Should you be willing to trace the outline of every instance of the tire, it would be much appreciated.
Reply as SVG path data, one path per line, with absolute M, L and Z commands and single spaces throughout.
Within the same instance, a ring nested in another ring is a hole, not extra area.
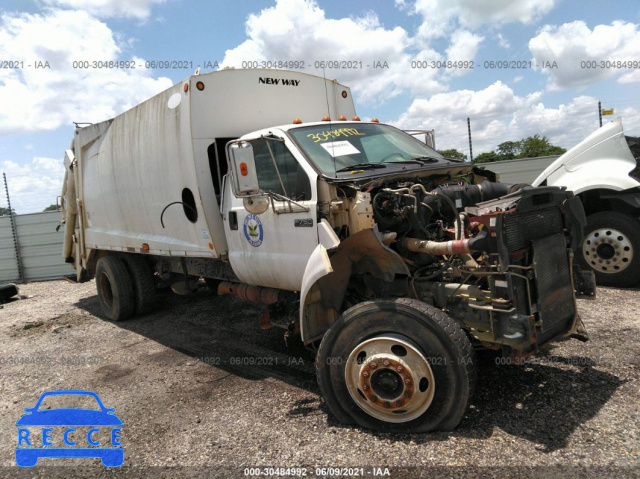
M 453 430 L 462 418 L 472 397 L 476 379 L 475 352 L 466 334 L 455 321 L 436 308 L 416 300 L 415 299 L 379 300 L 360 303 L 349 309 L 335 322 L 322 339 L 316 362 L 318 382 L 328 408 L 340 422 L 359 425 L 365 428 L 383 432 L 414 433 L 438 430 Z
M 578 255 L 582 266 L 594 269 L 597 285 L 627 287 L 635 285 L 640 279 L 640 222 L 635 217 L 612 211 L 594 213 L 588 217 L 582 249 L 582 254 Z
M 148 313 L 156 306 L 157 298 L 157 290 L 152 270 L 147 261 L 139 255 L 131 254 L 124 254 L 123 259 L 131 278 L 134 291 L 134 300 L 135 304 L 134 315 L 140 315 Z
M 119 321 L 127 319 L 133 314 L 135 306 L 135 299 L 132 281 L 128 271 L 122 259 L 116 256 L 106 256 L 99 259 L 97 264 L 95 277 L 97 290 L 100 302 L 104 313 L 109 320 Z

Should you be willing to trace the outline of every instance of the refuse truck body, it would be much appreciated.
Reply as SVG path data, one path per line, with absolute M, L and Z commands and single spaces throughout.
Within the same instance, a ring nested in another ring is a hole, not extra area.
M 327 406 L 338 420 L 376 430 L 402 433 L 452 429 L 460 422 L 472 396 L 476 377 L 475 350 L 489 349 L 516 363 L 561 337 L 588 339 L 576 307 L 576 295 L 592 297 L 596 292 L 588 274 L 573 268 L 573 254 L 582 245 L 585 217 L 581 201 L 563 188 L 508 185 L 495 182 L 495 176 L 469 164 L 448 160 L 422 142 L 395 127 L 357 118 L 349 87 L 317 76 L 280 70 L 227 70 L 192 76 L 113 119 L 78 129 L 65 155 L 66 177 L 63 189 L 65 233 L 64 259 L 75 267 L 78 281 L 94 278 L 105 317 L 118 321 L 146 313 L 155 306 L 156 287 L 163 282 L 179 294 L 189 294 L 205 282 L 217 295 L 228 294 L 267 305 L 261 326 L 278 326 L 316 352 L 317 376 Z

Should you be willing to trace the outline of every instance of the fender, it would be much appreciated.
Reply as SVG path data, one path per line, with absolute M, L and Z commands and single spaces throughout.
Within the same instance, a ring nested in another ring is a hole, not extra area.
M 322 245 L 318 245 L 312 254 L 305 269 L 300 299 L 300 328 L 302 340 L 306 344 L 320 339 L 341 313 L 344 300 L 351 277 L 355 274 L 368 274 L 381 281 L 392 283 L 397 275 L 410 275 L 408 268 L 400 256 L 382 243 L 382 238 L 376 224 L 373 228 L 360 231 L 341 242 L 337 247 L 328 250 Z

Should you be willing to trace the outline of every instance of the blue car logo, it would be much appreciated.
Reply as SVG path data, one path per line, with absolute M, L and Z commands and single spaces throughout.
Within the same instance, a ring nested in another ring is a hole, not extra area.
M 25 408 L 26 413 L 15 423 L 18 428 L 18 445 L 15 451 L 16 465 L 23 467 L 31 467 L 36 465 L 39 458 L 43 457 L 58 458 L 89 458 L 100 457 L 103 465 L 109 467 L 120 467 L 124 461 L 124 451 L 120 442 L 122 422 L 114 413 L 115 409 L 105 407 L 96 392 L 76 390 L 57 390 L 43 393 L 33 408 Z M 38 410 L 46 398 L 53 396 L 66 396 L 83 396 L 95 399 L 100 409 L 62 408 Z

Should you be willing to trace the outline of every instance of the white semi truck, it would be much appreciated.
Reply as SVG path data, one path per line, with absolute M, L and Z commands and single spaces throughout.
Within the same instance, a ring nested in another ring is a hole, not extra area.
M 579 281 L 578 293 L 593 294 L 583 277 L 572 269 L 573 250 L 581 245 L 585 218 L 580 199 L 557 187 L 523 188 L 498 183 L 473 165 L 448 161 L 427 145 L 394 127 L 356 118 L 350 90 L 337 82 L 298 72 L 275 70 L 227 70 L 192 76 L 113 119 L 77 129 L 70 149 L 65 152 L 66 177 L 64 189 L 65 260 L 75 266 L 79 282 L 94 277 L 104 314 L 111 320 L 123 320 L 152 308 L 158 282 L 168 283 L 178 293 L 188 293 L 202 277 L 217 294 L 230 294 L 268 305 L 263 321 L 299 335 L 306 346 L 315 351 L 319 385 L 330 411 L 341 421 L 381 431 L 414 432 L 454 429 L 468 406 L 475 385 L 475 349 L 491 349 L 515 359 L 531 355 L 549 343 L 565 337 L 587 338 L 576 308 L 574 275 Z
M 593 268 L 598 284 L 617 286 L 632 286 L 640 281 L 640 138 L 625 136 L 620 118 L 600 128 L 569 150 L 548 167 L 532 182 L 533 186 L 562 186 L 572 191 L 582 200 L 587 218 L 587 227 L 584 240 L 577 257 L 584 266 Z

